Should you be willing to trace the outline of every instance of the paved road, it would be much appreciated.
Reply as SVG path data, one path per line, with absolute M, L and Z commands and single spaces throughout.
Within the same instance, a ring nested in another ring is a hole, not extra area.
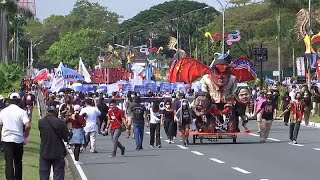
M 279 122 L 274 122 L 271 131 L 270 138 L 266 144 L 260 144 L 257 136 L 254 121 L 248 126 L 255 131 L 250 135 L 239 135 L 237 144 L 233 144 L 231 140 L 218 140 L 218 142 L 210 142 L 204 139 L 204 144 L 200 144 L 190 145 L 186 148 L 182 147 L 178 139 L 175 144 L 168 144 L 162 137 L 162 149 L 153 149 L 148 145 L 149 141 L 148 129 L 145 129 L 144 151 L 134 151 L 135 145 L 134 140 L 130 139 L 126 139 L 124 135 L 119 139 L 127 149 L 125 156 L 118 156 L 114 158 L 109 158 L 112 147 L 112 143 L 109 137 L 98 136 L 97 141 L 97 149 L 100 153 L 94 154 L 87 151 L 81 154 L 80 159 L 84 164 L 80 166 L 88 180 L 94 180 L 104 179 L 113 180 L 147 180 L 151 179 L 156 180 L 170 179 L 181 180 L 202 180 L 206 179 L 229 180 L 258 180 L 262 179 L 277 180 L 298 180 L 302 179 L 311 180 L 319 180 L 320 150 L 320 129 L 316 128 L 302 126 L 299 136 L 299 144 L 295 145 L 288 144 L 288 127 Z M 161 136 L 165 137 L 163 130 Z

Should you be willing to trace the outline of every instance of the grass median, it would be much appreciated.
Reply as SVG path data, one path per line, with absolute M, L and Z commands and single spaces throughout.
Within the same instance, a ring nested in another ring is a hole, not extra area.
M 24 146 L 23 163 L 23 179 L 26 180 L 38 180 L 39 178 L 39 158 L 40 140 L 40 136 L 38 128 L 39 113 L 37 108 L 34 108 L 33 113 L 32 124 L 32 128 L 30 131 L 30 135 L 29 142 Z M 0 179 L 5 179 L 5 162 L 4 158 L 3 153 L 0 153 Z

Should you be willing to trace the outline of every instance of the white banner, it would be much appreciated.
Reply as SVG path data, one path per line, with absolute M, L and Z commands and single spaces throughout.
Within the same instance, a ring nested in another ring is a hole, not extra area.
M 304 78 L 306 71 L 305 73 L 305 68 L 304 57 L 297 57 L 296 60 L 297 74 L 297 76 L 303 76 Z
M 63 63 L 62 65 L 61 61 L 57 69 L 55 74 L 54 75 L 51 87 L 52 92 L 57 92 L 62 88 L 64 87 L 64 80 L 62 72 Z
M 79 63 L 78 72 L 84 76 L 84 78 L 87 83 L 91 83 L 91 77 L 86 68 L 81 58 L 80 57 Z

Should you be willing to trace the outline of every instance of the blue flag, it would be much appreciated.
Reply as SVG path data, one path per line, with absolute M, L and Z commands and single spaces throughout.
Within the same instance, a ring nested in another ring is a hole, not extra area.
M 84 80 L 84 78 L 81 74 L 74 70 L 69 68 L 63 67 L 62 66 L 62 71 L 63 77 L 66 82 L 74 82 L 80 80 Z

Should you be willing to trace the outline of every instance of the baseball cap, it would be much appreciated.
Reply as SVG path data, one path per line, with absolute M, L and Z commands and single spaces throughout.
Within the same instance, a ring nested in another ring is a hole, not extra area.
M 57 113 L 57 108 L 53 106 L 49 106 L 47 109 L 47 112 L 52 112 L 52 111 L 56 113 Z
M 17 93 L 11 93 L 9 98 L 10 100 L 17 99 L 21 99 L 20 95 Z
M 81 108 L 80 105 L 74 105 L 74 111 L 80 111 Z

